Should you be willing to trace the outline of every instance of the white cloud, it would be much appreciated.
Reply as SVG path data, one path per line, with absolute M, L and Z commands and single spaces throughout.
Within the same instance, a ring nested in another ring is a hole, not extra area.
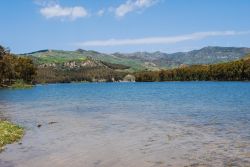
M 87 10 L 83 7 L 81 6 L 69 7 L 63 7 L 58 4 L 54 4 L 54 5 L 45 6 L 40 9 L 40 13 L 45 17 L 48 19 L 55 18 L 66 19 L 75 20 L 79 18 L 83 18 L 89 15 L 88 14 Z
M 103 40 L 87 41 L 79 43 L 76 43 L 76 46 L 80 47 L 93 46 L 116 46 L 135 45 L 155 44 L 172 44 L 187 41 L 199 40 L 204 39 L 210 37 L 226 36 L 243 35 L 250 34 L 250 31 L 213 31 L 209 32 L 198 32 L 190 34 L 176 36 L 162 37 L 151 37 L 147 38 L 129 39 L 113 39 Z
M 58 4 L 58 0 L 33 0 L 34 3 L 40 6 L 46 7 L 44 6 L 49 6 L 53 5 Z
M 97 12 L 97 16 L 103 16 L 105 12 L 105 11 L 106 10 L 102 9 Z
M 59 0 L 33 0 L 33 2 L 41 7 L 40 11 L 40 15 L 41 14 L 48 19 L 54 18 L 58 18 L 63 20 L 67 19 L 71 20 L 75 20 L 79 18 L 84 18 L 82 17 L 90 16 L 90 13 L 83 7 L 82 6 L 64 7 L 60 5 Z M 120 18 L 131 12 L 140 12 L 147 8 L 152 6 L 157 3 L 161 1 L 162 0 L 126 0 L 126 2 L 122 4 L 121 4 L 117 7 L 110 7 L 106 9 L 104 8 L 97 11 L 95 13 L 96 16 L 103 16 L 106 12 L 113 13 L 116 17 Z
M 122 17 L 129 13 L 130 12 L 131 12 L 144 9 L 149 7 L 153 5 L 159 1 L 157 0 L 128 0 L 123 4 L 122 4 L 116 8 L 114 10 L 116 16 L 118 17 Z

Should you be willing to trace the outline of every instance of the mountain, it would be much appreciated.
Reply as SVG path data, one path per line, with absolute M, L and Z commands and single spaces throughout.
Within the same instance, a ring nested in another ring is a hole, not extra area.
M 32 58 L 36 64 L 41 65 L 47 64 L 51 64 L 55 65 L 62 64 L 69 62 L 83 62 L 87 60 L 93 60 L 101 62 L 102 65 L 108 66 L 108 64 L 111 66 L 118 66 L 118 70 L 121 64 L 121 69 L 128 71 L 153 70 L 165 69 L 170 68 L 178 67 L 183 65 L 206 64 L 211 64 L 223 62 L 227 62 L 239 59 L 250 53 L 250 48 L 246 48 L 242 47 L 241 48 L 233 47 L 214 47 L 210 46 L 200 49 L 187 52 L 179 52 L 170 54 L 161 52 L 146 52 L 124 53 L 117 53 L 109 54 L 88 50 L 79 49 L 75 51 L 49 50 L 42 50 L 26 54 L 22 54 L 22 56 L 28 56 Z
M 197 64 L 211 64 L 223 62 L 228 62 L 234 60 L 240 59 L 248 53 L 250 53 L 250 48 L 246 48 L 226 47 L 206 47 L 199 50 L 195 50 L 187 52 L 179 52 L 170 54 L 159 52 L 150 53 L 144 52 L 139 52 L 128 54 L 123 54 L 122 58 L 123 57 L 128 57 L 136 60 L 140 60 L 146 62 L 151 62 L 157 65 L 157 66 L 166 67 L 174 67 L 178 66 L 182 64 L 192 65 Z

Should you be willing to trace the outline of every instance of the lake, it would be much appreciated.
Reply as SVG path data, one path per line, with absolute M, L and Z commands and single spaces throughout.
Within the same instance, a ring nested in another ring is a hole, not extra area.
M 25 127 L 26 133 L 21 142 L 10 145 L 0 154 L 0 167 L 7 167 L 138 167 L 156 167 L 213 166 L 217 167 L 224 166 L 249 166 L 250 162 L 250 82 L 165 82 L 163 83 L 82 83 L 39 85 L 31 89 L 19 90 L 10 90 L 6 89 L 0 90 L 0 117 L 8 119 Z M 41 124 L 40 129 L 36 126 Z

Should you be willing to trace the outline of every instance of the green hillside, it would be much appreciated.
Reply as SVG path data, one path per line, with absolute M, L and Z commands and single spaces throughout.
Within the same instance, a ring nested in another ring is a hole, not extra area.
M 113 55 L 109 55 L 97 52 L 91 51 L 85 51 L 81 50 L 73 51 L 51 50 L 42 50 L 44 51 L 39 51 L 31 53 L 25 54 L 27 56 L 31 57 L 34 61 L 35 63 L 39 65 L 53 63 L 59 64 L 71 61 L 81 62 L 86 60 L 89 58 L 93 58 L 93 59 L 109 63 L 115 64 L 119 64 L 124 65 L 129 67 L 129 71 L 146 70 L 144 69 L 149 68 L 151 67 L 144 66 L 142 62 L 138 60 L 134 60 L 129 58 L 118 57 Z
M 31 57 L 35 62 L 36 63 L 40 65 L 40 64 L 51 63 L 62 63 L 70 61 L 84 61 L 86 58 L 87 57 L 82 54 L 77 52 L 71 51 L 52 50 L 51 50 L 42 50 L 44 51 L 39 51 L 27 54 L 27 55 Z
M 85 61 L 89 58 L 100 61 L 113 64 L 118 64 L 130 67 L 124 71 L 130 72 L 146 70 L 153 71 L 164 69 L 175 68 L 184 65 L 207 64 L 212 64 L 216 63 L 227 62 L 240 59 L 245 55 L 250 53 L 250 48 L 223 47 L 206 47 L 201 49 L 188 52 L 181 52 L 169 54 L 161 52 L 153 52 L 151 53 L 147 52 L 123 53 L 119 53 L 107 54 L 89 50 L 85 50 L 79 49 L 75 51 L 51 50 L 43 50 L 35 52 L 24 54 L 21 56 L 28 56 L 32 58 L 36 64 L 40 65 L 45 64 L 53 63 L 60 64 L 72 61 L 79 62 Z

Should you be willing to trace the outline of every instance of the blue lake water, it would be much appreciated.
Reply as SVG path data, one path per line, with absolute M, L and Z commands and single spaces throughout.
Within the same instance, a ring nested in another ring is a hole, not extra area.
M 0 167 L 42 167 L 46 166 L 61 167 L 67 166 L 82 167 L 93 167 L 97 166 L 106 167 L 113 167 L 183 166 L 249 166 L 250 162 L 250 82 L 165 82 L 163 83 L 86 83 L 39 85 L 31 89 L 19 90 L 10 90 L 6 89 L 0 90 L 0 117 L 8 119 L 25 127 L 27 132 L 21 142 L 7 146 L 4 152 L 0 153 Z M 38 124 L 42 125 L 39 129 Z

